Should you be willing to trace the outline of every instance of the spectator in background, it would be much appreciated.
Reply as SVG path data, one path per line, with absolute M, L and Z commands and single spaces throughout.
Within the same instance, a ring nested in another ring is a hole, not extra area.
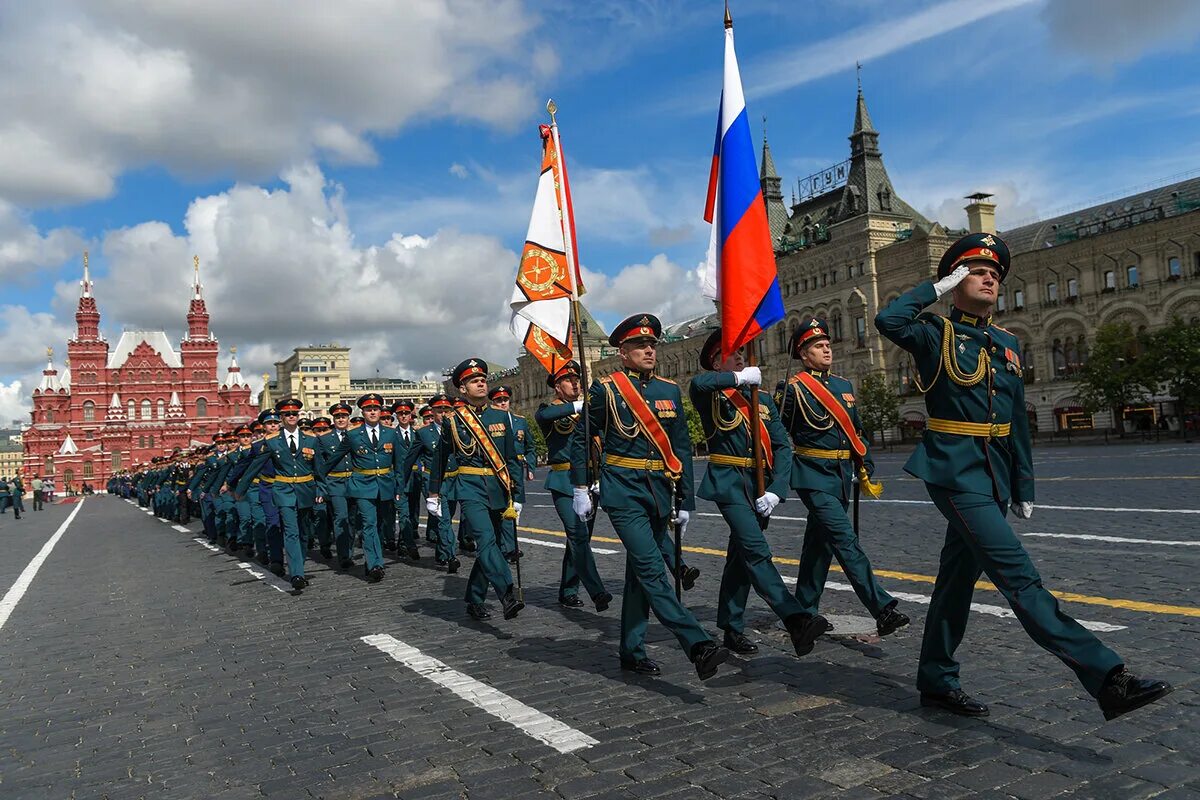
M 43 482 L 40 476 L 35 476 L 31 484 L 33 491 L 33 510 L 38 511 L 43 510 Z
M 11 501 L 11 487 L 7 480 L 4 476 L 0 476 L 0 514 L 6 514 L 8 506 Z
M 16 519 L 20 519 L 21 514 L 25 511 L 23 504 L 24 485 L 19 475 L 15 475 L 12 479 L 11 484 L 11 490 L 12 496 L 11 500 L 14 510 L 14 515 Z

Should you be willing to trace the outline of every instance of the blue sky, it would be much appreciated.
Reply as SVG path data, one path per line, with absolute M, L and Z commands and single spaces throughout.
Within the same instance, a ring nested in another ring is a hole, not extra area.
M 380 11 L 375 3 L 216 2 L 202 6 L 58 0 L 0 12 L 0 96 L 8 110 L 0 130 L 0 313 L 0 421 L 10 420 L 25 402 L 50 343 L 60 351 L 70 326 L 82 247 L 89 247 L 105 329 L 112 341 L 123 326 L 181 329 L 192 252 L 200 253 L 214 329 L 225 345 L 238 344 L 244 371 L 257 376 L 296 345 L 334 340 L 352 344 L 355 373 L 426 374 L 470 354 L 511 362 L 504 310 L 535 189 L 544 100 L 555 97 L 575 195 L 580 255 L 594 277 L 590 304 L 604 323 L 646 309 L 673 320 L 706 310 L 693 275 L 708 239 L 701 217 L 720 81 L 722 3 L 666 0 L 575 2 L 430 0 Z M 1179 0 L 950 0 L 801 3 L 736 0 L 732 4 L 740 65 L 756 139 L 764 116 L 786 199 L 797 178 L 846 158 L 854 105 L 856 60 L 890 174 L 899 194 L 931 218 L 962 225 L 961 196 L 982 188 L 996 193 L 1002 228 L 1200 167 L 1200 4 Z

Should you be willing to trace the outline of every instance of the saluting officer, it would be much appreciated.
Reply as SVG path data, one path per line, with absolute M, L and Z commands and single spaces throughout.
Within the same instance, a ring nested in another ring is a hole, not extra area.
M 846 379 L 831 372 L 833 357 L 829 328 L 823 320 L 814 318 L 794 331 L 788 348 L 794 359 L 800 359 L 804 368 L 786 381 L 777 400 L 784 426 L 794 443 L 791 482 L 808 511 L 795 595 L 805 614 L 816 616 L 832 558 L 836 557 L 862 605 L 875 617 L 879 636 L 886 636 L 909 624 L 909 618 L 897 610 L 898 601 L 885 591 L 874 575 L 857 533 L 847 514 L 851 496 L 852 480 L 857 476 L 862 490 L 877 496 L 883 487 L 868 480 L 875 469 L 858 415 L 853 385 Z M 823 618 L 818 619 L 823 627 L 829 627 Z
M 454 495 L 461 508 L 460 531 L 466 528 L 478 547 L 475 562 L 468 580 L 466 596 L 468 615 L 480 621 L 492 616 L 484 603 L 489 583 L 500 598 L 505 619 L 513 619 L 525 606 L 514 589 L 511 571 L 501 552 L 501 524 L 504 518 L 517 519 L 524 501 L 524 476 L 510 419 L 506 413 L 488 407 L 487 365 L 483 359 L 470 358 L 456 366 L 450 377 L 465 400 L 464 406 L 453 411 L 443 423 L 438 456 L 431 472 L 426 510 L 439 517 L 444 511 L 440 494 L 451 460 L 455 461 Z
M 772 511 L 786 498 L 791 473 L 790 442 L 771 397 L 765 393 L 758 393 L 759 457 L 763 462 L 764 493 L 757 493 L 752 432 L 751 387 L 761 384 L 760 368 L 746 365 L 742 348 L 721 360 L 722 329 L 718 327 L 708 338 L 700 351 L 700 365 L 705 371 L 693 377 L 688 394 L 701 419 L 709 451 L 709 463 L 696 495 L 716 503 L 731 533 L 720 587 L 717 624 L 724 632 L 724 645 L 736 654 L 749 655 L 756 653 L 759 647 L 744 634 L 744 616 L 751 586 L 785 624 L 798 657 L 811 651 L 816 638 L 825 631 L 824 623 L 806 613 L 800 603 L 787 589 L 774 562 L 764 531 Z
M 586 407 L 592 434 L 599 437 L 602 454 L 599 500 L 627 551 L 621 626 L 620 660 L 622 669 L 648 675 L 662 674 L 659 665 L 647 657 L 644 640 L 650 610 L 675 635 L 703 681 L 715 675 L 720 664 L 728 659 L 729 651 L 715 642 L 674 594 L 664 564 L 663 552 L 670 552 L 669 532 L 672 522 L 685 530 L 694 505 L 692 452 L 679 386 L 654 374 L 661 323 L 651 314 L 635 314 L 615 327 L 608 341 L 621 352 L 622 370 L 592 382 Z M 571 439 L 571 468 L 574 511 L 585 519 L 593 513 L 586 467 L 589 443 L 585 440 L 584 425 L 577 425 Z
M 591 547 L 592 527 L 588 520 L 580 518 L 573 509 L 573 487 L 571 481 L 570 442 L 583 407 L 580 363 L 575 360 L 571 360 L 547 377 L 547 383 L 555 392 L 555 399 L 538 407 L 534 417 L 541 430 L 547 449 L 548 470 L 544 486 L 549 492 L 567 538 L 559 587 L 559 603 L 567 607 L 580 607 L 584 602 L 577 596 L 581 582 L 598 611 L 606 611 L 613 598 L 606 590 L 597 568 Z
M 301 531 L 311 518 L 313 506 L 324 503 L 323 460 L 316 438 L 301 431 L 297 425 L 302 405 L 298 399 L 286 398 L 275 404 L 283 422 L 283 428 L 275 435 L 264 439 L 262 449 L 253 459 L 240 479 L 235 490 L 236 495 L 244 495 L 251 483 L 270 461 L 275 473 L 271 484 L 274 503 L 280 514 L 291 585 L 298 593 L 309 584 L 304 574 L 305 549 L 301 541 Z
M 1096 698 L 1107 720 L 1159 699 L 1172 690 L 1167 682 L 1139 679 L 1126 669 L 1121 658 L 1060 608 L 1057 599 L 1043 586 L 1041 577 L 1005 517 L 1010 508 L 1019 519 L 1028 519 L 1033 511 L 1034 479 L 1019 342 L 1013 334 L 991 322 L 991 312 L 1010 265 L 1009 247 L 995 234 L 975 233 L 962 238 L 948 249 L 939 262 L 936 282 L 925 281 L 896 299 L 875 318 L 879 332 L 913 355 L 921 379 L 917 386 L 924 394 L 929 419 L 922 439 L 904 469 L 925 482 L 929 495 L 948 522 L 936 583 L 927 616 L 917 680 L 922 705 L 942 708 L 961 715 L 986 716 L 989 709 L 962 691 L 955 651 L 964 636 L 975 583 L 984 572 L 1003 595 L 1030 637 L 1069 666 L 1089 693 Z M 953 305 L 947 317 L 921 311 L 952 292 Z
M 402 493 L 411 497 L 414 492 L 420 496 L 438 459 L 443 420 L 452 412 L 452 404 L 445 395 L 438 394 L 429 399 L 427 422 L 414 432 L 414 439 L 401 469 L 409 484 Z M 450 514 L 448 481 L 444 479 L 440 495 L 440 515 L 428 514 L 426 525 L 427 536 L 435 546 L 435 559 L 438 566 L 445 566 L 448 574 L 456 573 L 461 565 L 456 553 L 454 533 Z

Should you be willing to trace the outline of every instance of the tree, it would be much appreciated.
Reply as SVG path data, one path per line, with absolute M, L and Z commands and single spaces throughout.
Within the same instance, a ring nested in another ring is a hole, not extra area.
M 1107 409 L 1112 412 L 1113 424 L 1123 437 L 1122 412 L 1125 407 L 1145 400 L 1149 390 L 1144 368 L 1139 364 L 1137 342 L 1132 326 L 1128 323 L 1113 323 L 1098 327 L 1094 344 L 1085 364 L 1080 368 L 1078 374 L 1080 399 L 1085 409 L 1092 413 Z
M 684 397 L 683 402 L 686 422 L 688 427 L 689 437 L 694 449 L 698 448 L 706 442 L 701 419 L 698 412 L 687 397 Z
M 528 427 L 535 449 L 539 463 L 545 463 L 547 456 L 548 450 L 544 436 L 539 425 L 533 420 L 532 415 L 527 417 Z
M 868 374 L 859 387 L 857 399 L 859 419 L 870 442 L 876 432 L 881 434 L 881 439 L 885 441 L 885 432 L 898 426 L 900 421 L 899 407 L 900 398 L 889 384 L 884 372 L 879 371 Z
M 1188 412 L 1200 399 L 1200 323 L 1186 324 L 1177 317 L 1171 324 L 1147 337 L 1144 352 L 1136 363 L 1145 383 L 1149 386 L 1165 385 L 1168 394 L 1175 398 L 1176 410 L 1180 418 L 1180 429 L 1182 433 L 1185 428 L 1184 421 Z

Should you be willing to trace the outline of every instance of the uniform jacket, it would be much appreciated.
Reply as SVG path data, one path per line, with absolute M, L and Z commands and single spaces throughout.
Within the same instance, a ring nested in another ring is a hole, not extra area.
M 330 461 L 340 461 L 339 469 L 344 470 L 349 467 L 351 471 L 346 488 L 346 497 L 362 499 L 394 500 L 403 482 L 400 471 L 407 451 L 397 431 L 381 423 L 378 427 L 378 442 L 373 445 L 366 425 L 350 431 L 340 443 L 331 443 Z M 371 472 L 377 470 L 383 470 L 375 475 Z
M 438 448 L 439 452 L 430 476 L 428 491 L 430 495 L 439 495 L 452 458 L 459 472 L 453 479 L 453 500 L 484 502 L 490 510 L 505 509 L 510 499 L 499 479 L 493 475 L 463 474 L 462 468 L 490 468 L 491 464 L 467 426 L 455 414 L 446 418 L 442 425 Z M 512 502 L 524 503 L 524 466 L 518 454 L 516 439 L 508 413 L 488 407 L 479 412 L 469 407 L 467 412 L 474 414 L 504 460 L 512 488 Z
M 534 418 L 542 433 L 547 447 L 547 460 L 550 467 L 543 486 L 549 491 L 570 496 L 573 492 L 572 477 L 569 469 L 555 469 L 554 465 L 569 465 L 571 458 L 570 444 L 572 435 L 579 421 L 580 415 L 575 413 L 573 403 L 556 399 L 552 402 L 541 404 L 535 413 Z
M 664 428 L 675 454 L 682 462 L 682 477 L 675 483 L 662 471 L 652 471 L 608 464 L 602 457 L 600 471 L 600 504 L 606 508 L 644 508 L 651 516 L 670 516 L 673 509 L 672 484 L 680 496 L 682 510 L 695 509 L 692 451 L 680 389 L 675 382 L 653 375 L 644 378 L 635 372 L 628 372 L 629 377 L 635 389 L 639 391 Z M 634 416 L 608 377 L 595 380 L 589 390 L 587 409 L 592 433 L 599 437 L 604 457 L 613 456 L 645 460 L 662 460 L 659 452 L 653 443 L 641 432 Z M 584 441 L 584 425 L 577 425 L 571 439 L 571 479 L 574 486 L 587 485 L 586 458 L 588 443 Z
M 324 460 L 315 436 L 297 431 L 297 454 L 292 456 L 284 431 L 280 430 L 277 434 L 264 438 L 260 452 L 254 456 L 239 481 L 235 491 L 239 495 L 244 495 L 250 484 L 269 463 L 274 469 L 276 478 L 272 483 L 272 497 L 276 507 L 310 508 L 314 505 L 316 497 L 326 495 L 323 479 Z M 291 478 L 312 478 L 296 482 L 279 480 L 280 477 Z
M 751 394 L 749 387 L 736 388 L 736 378 L 732 372 L 703 372 L 694 377 L 689 386 L 689 396 L 701 419 L 710 455 L 717 454 L 749 458 L 753 454 L 749 422 L 741 422 L 734 406 L 724 394 L 723 389 L 736 389 L 748 402 Z M 767 393 L 760 390 L 758 394 L 760 418 L 766 427 L 775 468 L 764 467 L 765 490 L 775 494 L 782 501 L 787 498 L 791 468 L 791 450 L 787 434 L 780 421 L 775 404 Z M 715 464 L 710 462 L 696 493 L 699 497 L 721 503 L 751 505 L 757 495 L 753 468 Z
M 794 447 L 844 451 L 850 452 L 850 442 L 833 417 L 810 391 L 800 383 L 788 381 L 778 385 L 775 398 L 780 411 L 782 421 Z M 835 459 L 819 458 L 793 454 L 791 487 L 798 490 L 822 491 L 847 501 L 850 497 L 852 479 L 857 473 L 853 458 Z M 827 371 L 810 371 L 846 410 L 859 436 L 866 442 L 857 410 L 854 388 L 849 380 Z M 864 462 L 869 475 L 874 473 L 869 443 Z
M 876 316 L 875 325 L 881 334 L 913 355 L 923 386 L 930 387 L 924 397 L 929 418 L 964 422 L 994 424 L 1011 423 L 1011 435 L 989 438 L 925 430 L 922 440 L 904 467 L 907 472 L 931 484 L 952 490 L 990 495 L 999 501 L 1030 502 L 1034 501 L 1034 476 L 1019 343 L 1013 333 L 954 308 L 948 318 L 921 311 L 937 300 L 932 282 L 926 281 L 900 296 Z M 948 373 L 947 358 L 959 377 L 974 373 L 982 351 L 988 360 L 982 378 L 975 386 L 964 386 Z M 947 318 L 952 342 L 944 342 Z
M 414 440 L 405 457 L 400 473 L 407 477 L 401 493 L 408 493 L 423 485 L 431 472 L 438 454 L 441 435 L 440 427 L 428 424 L 414 431 Z
M 349 430 L 343 431 L 341 439 L 335 429 L 324 435 L 317 437 L 318 445 L 323 451 L 325 470 L 324 480 L 326 489 L 330 496 L 347 497 L 351 470 L 351 463 L 348 452 L 335 456 L 334 451 L 341 440 L 350 434 Z

